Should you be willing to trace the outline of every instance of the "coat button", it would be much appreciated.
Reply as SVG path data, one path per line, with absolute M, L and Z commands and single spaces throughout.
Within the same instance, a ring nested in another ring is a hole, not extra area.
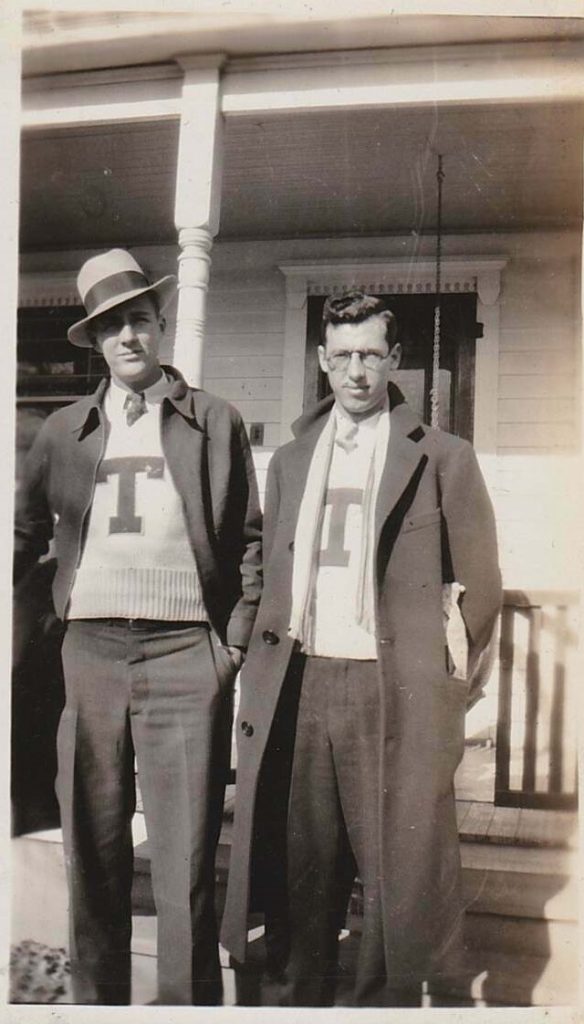
M 246 737 L 250 737 L 254 734 L 254 729 L 252 725 L 246 721 L 241 722 L 241 729 Z
M 262 635 L 263 640 L 266 644 L 270 646 L 276 646 L 279 642 L 279 638 L 276 633 L 270 630 L 265 630 Z

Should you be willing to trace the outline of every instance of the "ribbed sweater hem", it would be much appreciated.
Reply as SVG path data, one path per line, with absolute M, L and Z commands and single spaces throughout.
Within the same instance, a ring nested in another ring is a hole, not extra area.
M 138 618 L 177 621 L 209 621 L 196 571 L 154 567 L 132 567 L 97 569 L 87 567 L 79 570 L 75 580 L 67 619 L 90 618 Z

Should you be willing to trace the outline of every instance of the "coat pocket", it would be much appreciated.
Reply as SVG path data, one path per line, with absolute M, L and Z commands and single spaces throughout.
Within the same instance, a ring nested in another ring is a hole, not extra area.
M 440 507 L 433 510 L 415 515 L 407 515 L 404 519 L 401 530 L 402 534 L 410 532 L 431 525 L 440 521 L 441 513 Z
M 390 554 L 388 565 L 389 576 L 404 582 L 411 587 L 428 586 L 442 581 L 441 513 L 438 508 L 428 512 L 405 517 Z
M 218 683 L 221 690 L 225 687 L 230 687 L 234 682 L 238 671 L 227 650 L 223 647 L 215 634 L 209 630 L 209 641 L 210 651 L 216 674 Z

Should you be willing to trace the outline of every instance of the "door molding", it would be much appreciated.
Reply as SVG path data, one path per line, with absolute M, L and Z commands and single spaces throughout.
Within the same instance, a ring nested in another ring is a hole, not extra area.
M 420 261 L 364 259 L 354 260 L 341 259 L 323 262 L 289 261 L 278 264 L 286 282 L 286 302 L 284 355 L 281 412 L 281 443 L 291 439 L 290 425 L 302 412 L 304 383 L 308 296 L 312 295 L 341 294 L 350 288 L 357 288 L 372 294 L 421 294 L 434 292 L 436 267 L 433 260 Z M 443 258 L 442 263 L 442 288 L 444 293 L 477 292 L 477 320 L 484 325 L 484 333 L 476 347 L 475 369 L 474 446 L 480 454 L 496 454 L 500 317 L 500 296 L 501 274 L 508 261 L 504 256 L 464 256 Z

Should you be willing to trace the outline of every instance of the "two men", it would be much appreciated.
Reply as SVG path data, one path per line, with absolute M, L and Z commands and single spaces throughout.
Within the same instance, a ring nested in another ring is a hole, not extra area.
M 75 1000 L 82 1003 L 122 1004 L 130 1001 L 132 846 L 131 821 L 135 806 L 134 761 L 136 757 L 151 855 L 153 887 L 158 919 L 158 1002 L 165 1004 L 216 1004 L 222 1000 L 214 900 L 214 860 L 229 762 L 233 683 L 250 635 L 260 594 L 261 518 L 249 445 L 239 413 L 221 399 L 187 386 L 177 370 L 159 365 L 159 351 L 165 325 L 162 313 L 175 292 L 175 279 L 168 276 L 150 285 L 138 263 L 124 250 L 110 250 L 85 262 L 77 284 L 88 315 L 68 331 L 71 343 L 101 351 L 111 373 L 94 394 L 53 414 L 42 427 L 27 460 L 16 519 L 16 574 L 19 579 L 54 540 L 57 568 L 53 588 L 56 613 L 67 623 L 62 653 L 67 702 L 59 724 L 57 781 L 70 897 L 70 944 Z
M 393 315 L 379 299 L 356 293 L 326 302 L 319 359 L 333 394 L 296 425 L 297 439 L 274 454 L 269 470 L 264 537 L 266 560 L 264 591 L 242 680 L 235 829 L 222 941 L 238 961 L 245 958 L 249 906 L 263 906 L 271 942 L 287 972 L 282 999 L 293 1005 L 323 1005 L 333 1000 L 338 936 L 356 872 L 364 886 L 364 913 L 354 997 L 358 1005 L 408 1005 L 419 999 L 419 986 L 455 942 L 461 921 L 460 873 L 452 779 L 463 750 L 465 708 L 480 696 L 482 662 L 499 608 L 500 586 L 492 509 L 470 444 L 422 425 L 388 377 L 401 358 Z M 260 518 L 250 451 L 240 418 L 224 401 L 188 387 L 176 371 L 159 363 L 164 308 L 174 291 L 173 278 L 150 285 L 129 253 L 116 249 L 86 262 L 77 281 L 88 316 L 69 330 L 72 343 L 100 350 L 112 373 L 93 395 L 53 415 L 42 428 L 28 459 L 17 518 L 16 567 L 19 576 L 55 541 L 55 608 L 66 624 L 63 657 L 67 700 L 60 726 L 58 787 L 70 890 L 71 952 L 76 1000 L 87 1003 L 124 1003 L 130 1000 L 133 767 L 136 756 L 149 838 L 158 921 L 159 1003 L 218 1003 L 221 990 L 213 896 L 214 863 L 230 744 L 232 684 L 252 632 L 260 591 Z M 444 605 L 451 595 L 459 601 L 468 640 L 467 678 L 454 675 L 446 643 Z
M 363 884 L 363 926 L 355 984 L 356 1005 L 419 1005 L 420 982 L 436 971 L 456 942 L 462 919 L 459 852 L 452 779 L 463 752 L 465 711 L 480 695 L 482 665 L 501 601 L 494 517 L 471 444 L 423 425 L 388 378 L 401 359 L 394 317 L 379 298 L 354 293 L 325 303 L 319 361 L 333 394 L 295 424 L 296 439 L 275 453 L 269 469 L 264 525 L 264 589 L 242 679 L 234 841 L 221 941 L 238 961 L 245 960 L 247 909 L 264 907 L 270 943 L 290 937 L 283 1001 L 293 1005 L 325 1005 L 333 1000 L 338 936 L 355 873 Z M 466 678 L 454 674 L 447 644 L 444 608 L 450 599 L 458 602 L 466 630 L 468 665 Z

